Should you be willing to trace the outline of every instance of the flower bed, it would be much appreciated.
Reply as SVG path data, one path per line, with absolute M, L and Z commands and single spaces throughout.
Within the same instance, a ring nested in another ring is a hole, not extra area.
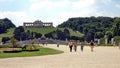
M 4 52 L 5 53 L 13 53 L 22 52 L 22 49 L 20 48 L 0 48 L 0 50 Z

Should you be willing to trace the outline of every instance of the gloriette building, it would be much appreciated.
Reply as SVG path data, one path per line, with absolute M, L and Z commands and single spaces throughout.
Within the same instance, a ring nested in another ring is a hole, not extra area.
M 30 22 L 24 22 L 23 25 L 25 28 L 39 28 L 48 27 L 53 28 L 53 23 L 51 22 L 44 22 L 37 20 L 38 21 Z

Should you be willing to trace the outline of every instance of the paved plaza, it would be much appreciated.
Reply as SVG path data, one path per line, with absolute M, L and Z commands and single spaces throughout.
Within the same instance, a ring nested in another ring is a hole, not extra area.
M 78 45 L 77 52 L 69 52 L 69 47 L 64 45 L 60 45 L 60 47 L 58 47 L 55 45 L 48 44 L 50 45 L 44 47 L 48 47 L 64 51 L 64 53 L 55 55 L 40 56 L 30 57 L 24 57 L 8 58 L 4 58 L 0 59 L 0 68 L 120 68 L 120 49 L 119 51 L 118 47 L 100 47 L 98 46 L 94 48 L 94 52 L 92 52 L 91 53 L 90 48 L 89 46 L 85 46 L 83 52 L 80 51 L 80 47 Z

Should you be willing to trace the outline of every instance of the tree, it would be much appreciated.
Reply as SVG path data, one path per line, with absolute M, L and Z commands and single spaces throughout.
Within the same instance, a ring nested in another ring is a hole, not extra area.
M 96 32 L 95 34 L 95 38 L 99 39 L 104 37 L 104 36 L 103 32 Z
M 2 41 L 4 45 L 5 44 L 7 40 L 8 41 L 11 39 L 9 37 L 2 37 Z
M 120 36 L 120 18 L 116 18 L 113 25 L 113 35 L 116 36 Z
M 26 33 L 26 40 L 30 39 L 31 34 L 30 30 L 27 30 Z
M 35 38 L 39 38 L 43 35 L 40 33 L 36 33 L 35 36 Z
M 84 36 L 87 40 L 92 39 L 93 39 L 95 34 L 97 33 L 95 32 L 102 32 L 104 36 L 106 31 L 111 31 L 111 26 L 112 28 L 113 23 L 115 20 L 115 18 L 107 17 L 101 17 L 103 16 L 97 17 L 92 17 L 94 16 L 90 17 L 82 17 L 70 18 L 66 21 L 59 25 L 57 26 L 61 28 L 67 28 L 65 27 L 69 28 L 74 29 L 72 30 L 78 31 L 84 34 L 86 36 Z M 120 26 L 119 26 L 115 27 L 115 28 L 115 32 L 113 32 L 116 33 L 116 32 L 119 33 L 118 36 L 120 33 L 120 30 L 117 30 L 116 29 L 118 29 L 118 27 L 119 27 L 120 29 Z M 100 35 L 102 35 L 101 33 Z
M 0 34 L 3 33 L 5 33 L 7 30 L 4 25 L 5 24 L 0 24 Z
M 14 36 L 17 40 L 21 40 L 22 39 L 22 35 L 24 32 L 25 31 L 23 27 L 22 26 L 18 26 L 20 27 L 15 28 L 14 32 Z M 26 36 L 25 34 L 24 36 Z
M 64 40 L 65 40 L 65 35 L 61 30 L 57 29 L 56 31 L 57 37 L 57 39 Z
M 64 30 L 65 39 L 66 37 L 68 39 L 70 37 L 70 33 L 68 29 L 66 27 Z
M 16 42 L 18 41 L 14 38 L 16 37 L 11 37 L 11 39 L 10 39 L 13 46 L 14 47 L 16 47 Z
M 51 32 L 47 34 L 45 34 L 45 37 L 49 38 L 53 38 L 52 32 Z
M 0 34 L 3 33 L 7 32 L 7 29 L 17 27 L 7 18 L 3 19 L 0 19 Z
M 110 43 L 111 39 L 112 37 L 113 39 L 113 33 L 111 31 L 107 31 L 106 34 L 106 38 L 108 39 L 108 43 Z

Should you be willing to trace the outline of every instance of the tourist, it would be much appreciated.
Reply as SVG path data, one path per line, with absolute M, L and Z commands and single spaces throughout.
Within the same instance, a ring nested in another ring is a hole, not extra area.
M 59 42 L 57 42 L 57 47 L 59 47 Z
M 70 52 L 72 52 L 73 42 L 71 40 L 68 44 L 70 49 Z
M 45 43 L 47 47 L 47 40 Z
M 92 39 L 90 43 L 91 51 L 92 53 L 93 51 L 94 45 L 94 41 Z
M 80 47 L 81 45 L 81 50 L 83 53 L 83 48 L 85 44 L 84 41 L 82 41 Z
M 77 50 L 77 42 L 75 41 L 73 43 L 75 53 Z
M 120 41 L 118 45 L 118 46 L 120 50 Z

